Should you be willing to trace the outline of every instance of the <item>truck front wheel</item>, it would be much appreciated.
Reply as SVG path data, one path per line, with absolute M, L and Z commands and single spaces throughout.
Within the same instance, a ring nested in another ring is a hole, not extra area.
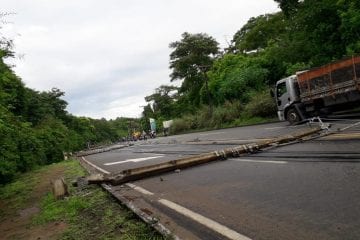
M 296 109 L 292 108 L 290 109 L 289 109 L 286 115 L 286 118 L 288 122 L 292 125 L 299 122 L 300 120 L 300 116 L 297 111 Z

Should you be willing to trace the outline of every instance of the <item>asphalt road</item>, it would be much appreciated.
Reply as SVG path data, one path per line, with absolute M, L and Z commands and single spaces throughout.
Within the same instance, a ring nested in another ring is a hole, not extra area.
M 185 239 L 360 239 L 360 125 L 335 135 L 304 142 L 277 147 L 255 154 L 206 164 L 141 180 L 128 184 L 112 187 L 115 192 L 128 200 L 141 211 L 155 218 L 178 237 Z M 290 126 L 284 122 L 276 123 L 159 138 L 135 143 L 133 146 L 108 152 L 87 156 L 86 159 L 105 171 L 114 173 L 122 170 L 139 166 L 144 166 L 192 155 L 217 150 L 263 139 L 267 139 L 292 132 L 307 129 L 308 125 Z M 332 122 L 332 130 L 345 127 L 354 122 Z

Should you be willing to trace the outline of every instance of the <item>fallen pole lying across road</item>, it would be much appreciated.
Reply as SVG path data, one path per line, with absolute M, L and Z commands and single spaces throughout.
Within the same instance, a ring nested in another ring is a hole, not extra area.
M 329 128 L 322 126 L 313 127 L 306 131 L 297 132 L 283 136 L 277 137 L 270 140 L 260 141 L 255 143 L 240 145 L 233 148 L 229 148 L 218 151 L 211 152 L 183 158 L 166 162 L 143 167 L 140 167 L 124 170 L 116 174 L 93 174 L 86 178 L 89 183 L 110 183 L 113 185 L 117 185 L 162 173 L 190 167 L 214 161 L 219 160 L 224 160 L 230 157 L 231 158 L 239 157 L 245 154 L 251 154 L 263 149 L 281 144 L 302 140 L 303 138 L 316 135 L 320 135 L 323 130 Z
M 97 148 L 90 149 L 78 152 L 77 154 L 76 152 L 76 157 L 81 157 L 96 154 L 104 152 L 106 152 L 110 151 L 127 147 L 133 145 L 131 144 L 116 144 L 118 145 L 106 146 L 105 146 Z

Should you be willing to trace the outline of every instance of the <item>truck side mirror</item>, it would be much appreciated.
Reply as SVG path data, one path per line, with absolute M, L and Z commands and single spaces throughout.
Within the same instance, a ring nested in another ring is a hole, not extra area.
M 275 96 L 274 90 L 272 89 L 270 89 L 270 94 L 273 99 Z

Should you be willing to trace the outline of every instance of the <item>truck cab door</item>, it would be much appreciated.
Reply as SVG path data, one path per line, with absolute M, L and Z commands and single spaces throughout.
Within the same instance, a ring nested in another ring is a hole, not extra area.
M 287 105 L 289 104 L 290 100 L 290 94 L 287 87 L 287 81 L 282 81 L 277 83 L 275 91 L 275 97 L 278 110 L 278 114 L 279 120 L 285 120 L 284 111 Z
M 286 82 L 282 82 L 278 84 L 276 88 L 276 95 L 277 105 L 279 110 L 284 110 L 286 104 L 288 104 L 290 100 L 290 95 L 287 89 Z

